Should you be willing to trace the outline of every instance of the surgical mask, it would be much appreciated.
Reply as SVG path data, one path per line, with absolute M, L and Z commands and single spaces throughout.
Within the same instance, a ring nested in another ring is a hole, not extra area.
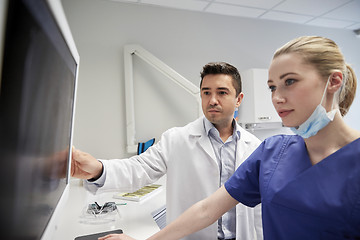
M 329 77 L 320 103 L 316 108 L 310 117 L 303 123 L 300 126 L 296 127 L 291 127 L 290 129 L 296 134 L 304 138 L 308 138 L 315 135 L 320 130 L 326 126 L 331 120 L 332 122 L 336 113 L 337 109 L 334 109 L 328 112 L 326 112 L 326 110 L 322 105 L 323 100 L 326 92 L 327 87 L 329 83 L 330 77 Z

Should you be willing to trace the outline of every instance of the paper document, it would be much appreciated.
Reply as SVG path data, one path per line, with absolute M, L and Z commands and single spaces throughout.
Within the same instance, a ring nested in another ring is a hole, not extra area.
M 153 184 L 151 185 L 145 186 L 134 192 L 130 193 L 119 193 L 114 195 L 113 197 L 119 199 L 134 201 L 141 201 L 149 197 L 162 190 L 162 185 L 157 184 Z

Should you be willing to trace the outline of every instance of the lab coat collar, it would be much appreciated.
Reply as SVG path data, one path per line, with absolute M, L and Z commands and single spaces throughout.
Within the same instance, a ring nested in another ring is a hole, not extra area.
M 197 139 L 198 144 L 202 147 L 205 152 L 213 159 L 214 163 L 218 164 L 216 158 L 214 151 L 209 138 L 206 131 L 204 123 L 205 118 L 204 116 L 199 118 L 190 124 L 189 125 L 189 135 Z M 239 136 L 237 140 L 236 157 L 236 167 L 238 167 L 242 162 L 244 155 L 248 155 L 248 150 L 249 150 L 248 146 L 251 145 L 254 140 L 253 136 L 234 121 L 236 127 L 236 131 L 239 131 Z
M 207 135 L 206 129 L 204 123 L 205 120 L 209 121 L 203 116 L 196 120 L 190 125 L 189 126 L 189 134 L 193 136 L 197 136 L 199 137 L 203 135 Z M 234 120 L 235 125 L 235 129 L 237 133 L 238 139 L 237 138 L 238 142 L 240 139 L 247 143 L 250 143 L 253 139 L 252 135 L 249 133 L 244 129 Z
M 216 134 L 218 139 L 219 138 L 220 138 L 218 130 L 215 127 L 207 118 L 204 118 L 204 125 L 206 133 L 209 137 L 212 134 Z M 240 126 L 237 125 L 235 119 L 233 119 L 232 123 L 233 129 L 233 131 L 232 135 L 236 142 L 239 139 L 241 134 L 239 128 Z
M 197 136 L 199 137 L 206 134 L 203 122 L 205 117 L 203 117 L 205 116 L 201 117 L 196 120 L 189 125 L 189 134 L 193 136 Z

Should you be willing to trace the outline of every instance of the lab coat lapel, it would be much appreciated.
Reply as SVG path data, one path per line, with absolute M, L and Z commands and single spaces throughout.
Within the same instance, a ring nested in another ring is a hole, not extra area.
M 212 160 L 217 164 L 217 162 L 215 154 L 209 138 L 206 133 L 204 125 L 204 117 L 200 117 L 197 121 L 196 120 L 190 130 L 189 134 L 196 138 L 197 139 L 197 143 Z
M 236 123 L 237 124 L 237 128 L 240 132 L 240 136 L 237 141 L 236 148 L 236 157 L 235 161 L 236 161 L 235 165 L 236 169 L 241 165 L 243 161 L 247 159 L 253 151 L 255 149 L 251 147 L 251 145 L 254 140 L 248 136 L 247 132 Z
M 201 147 L 211 158 L 216 164 L 216 158 L 213 147 L 212 146 L 209 137 L 205 136 L 207 135 L 203 135 L 198 139 L 198 143 Z
M 236 149 L 236 157 L 235 161 L 236 161 L 235 165 L 235 169 L 236 169 L 240 166 L 244 159 L 245 154 L 247 150 L 246 143 L 245 141 L 241 141 L 240 138 L 237 142 Z

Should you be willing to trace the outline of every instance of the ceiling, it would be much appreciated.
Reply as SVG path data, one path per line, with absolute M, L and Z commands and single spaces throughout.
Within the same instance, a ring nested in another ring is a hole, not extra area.
M 272 20 L 289 22 L 308 25 L 355 30 L 360 29 L 360 0 L 110 0 L 117 2 L 124 2 L 137 4 L 150 5 L 162 7 L 210 13 L 233 16 Z

